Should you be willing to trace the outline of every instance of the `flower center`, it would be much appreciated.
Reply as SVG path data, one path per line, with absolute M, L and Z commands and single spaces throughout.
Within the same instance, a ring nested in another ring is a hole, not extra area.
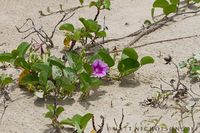
M 98 73 L 101 73 L 102 72 L 102 68 L 100 67 L 96 67 L 95 71 Z

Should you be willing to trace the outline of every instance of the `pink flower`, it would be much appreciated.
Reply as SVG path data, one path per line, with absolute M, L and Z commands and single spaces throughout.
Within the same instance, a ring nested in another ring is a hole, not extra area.
M 102 77 L 106 76 L 107 73 L 109 69 L 108 65 L 101 60 L 98 59 L 94 61 L 92 65 L 93 72 L 93 76 L 94 75 L 97 77 Z

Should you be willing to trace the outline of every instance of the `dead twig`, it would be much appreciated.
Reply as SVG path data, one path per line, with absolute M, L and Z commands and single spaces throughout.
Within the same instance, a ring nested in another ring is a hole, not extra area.
M 151 88 L 155 88 L 160 90 L 161 91 L 157 93 L 157 95 L 151 98 L 146 98 L 148 99 L 143 101 L 145 102 L 141 102 L 141 105 L 146 106 L 150 106 L 155 108 L 160 107 L 158 108 L 165 107 L 168 101 L 170 95 L 171 96 L 172 95 L 176 102 L 182 101 L 183 99 L 187 97 L 189 93 L 188 94 L 188 89 L 186 85 L 185 85 L 181 82 L 180 73 L 178 66 L 174 63 L 171 56 L 168 57 L 165 57 L 164 59 L 166 62 L 166 64 L 173 64 L 175 66 L 177 75 L 177 81 L 173 79 L 171 79 L 169 83 L 162 79 L 160 79 L 160 80 L 171 88 L 172 89 L 163 89 L 161 84 L 160 87 L 155 87 L 151 86 Z
M 52 39 L 56 30 L 56 29 L 59 25 L 60 24 L 65 21 L 71 18 L 75 13 L 76 12 L 72 13 L 67 19 L 66 17 L 69 13 L 64 14 L 63 16 L 54 27 L 54 28 L 51 34 L 50 39 Z
M 122 131 L 123 127 L 122 127 L 124 120 L 125 114 L 124 116 L 123 108 L 122 110 L 122 115 L 121 120 L 118 126 L 118 124 L 117 123 L 115 118 L 114 121 L 114 122 L 116 126 L 114 129 L 117 133 L 120 133 Z
M 104 127 L 105 119 L 103 116 L 100 116 L 100 117 L 102 121 L 100 126 L 99 124 L 99 128 L 98 131 L 95 124 L 95 120 L 93 115 L 92 122 L 93 130 L 97 133 L 102 133 Z
M 111 42 L 115 41 L 113 42 L 117 41 L 122 40 L 127 38 L 136 36 L 142 32 L 143 29 L 144 31 L 144 28 L 141 29 L 135 32 L 130 34 L 123 37 L 115 38 L 110 39 L 98 42 L 96 43 L 100 45 L 103 44 L 105 44 Z M 87 47 L 93 47 L 97 45 L 91 45 Z
M 152 32 L 153 32 L 158 29 L 162 27 L 168 22 L 172 21 L 173 19 L 173 17 L 169 17 L 171 18 L 164 18 L 161 20 L 153 24 L 148 27 L 144 28 L 144 29 L 141 33 L 136 36 L 134 40 L 129 43 L 128 44 L 126 47 L 130 47 L 131 46 L 138 41 L 144 36 L 150 34 Z
M 1 43 L 0 46 L 2 46 L 6 44 L 5 42 L 3 43 Z
M 2 122 L 4 115 L 8 106 L 7 101 L 11 101 L 11 99 L 8 92 L 6 88 L 0 88 L 1 89 L 0 92 L 1 90 L 0 99 L 3 95 L 3 102 L 2 103 L 3 107 L 3 111 L 0 118 L 0 124 Z
M 8 106 L 6 103 L 6 100 L 4 98 L 3 103 L 3 110 L 0 120 L 0 124 L 2 122 L 3 118 L 4 115 Z
M 144 44 L 137 46 L 133 47 L 135 48 L 138 48 L 150 45 L 155 44 L 167 42 L 177 41 L 180 40 L 192 38 L 199 37 L 200 35 L 192 35 L 190 36 L 180 37 L 169 39 L 161 40 L 157 41 Z
M 60 14 L 64 13 L 73 12 L 81 8 L 87 7 L 89 5 L 81 5 L 83 6 L 78 6 L 67 9 L 63 10 L 64 9 L 61 9 L 57 11 L 52 12 L 48 12 L 48 14 L 44 14 L 43 11 L 39 11 L 41 17 L 44 17 L 52 15 L 59 14 L 60 12 Z
M 18 27 L 16 26 L 15 26 L 18 32 L 21 33 L 27 33 L 27 35 L 22 39 L 25 39 L 34 34 L 36 34 L 38 38 L 39 38 L 41 42 L 47 46 L 47 48 L 53 48 L 54 46 L 53 38 L 56 30 L 59 25 L 60 24 L 65 21 L 71 18 L 75 13 L 72 13 L 68 18 L 67 15 L 69 15 L 71 12 L 72 11 L 65 13 L 62 17 L 56 24 L 53 29 L 50 35 L 47 34 L 42 28 L 43 27 L 37 28 L 36 27 L 36 26 L 34 22 L 31 18 L 26 19 L 26 21 L 22 24 L 23 25 Z M 29 22 L 31 23 L 31 27 L 27 29 L 23 30 L 23 29 L 28 23 Z
M 199 37 L 200 35 L 192 35 L 190 36 L 180 37 L 169 39 L 161 40 L 153 42 L 147 43 L 141 45 L 135 46 L 132 47 L 134 48 L 139 48 L 147 46 L 154 44 L 162 43 L 167 42 L 169 42 L 181 40 L 192 38 Z M 122 50 L 118 49 L 120 50 L 115 49 L 109 52 L 111 53 L 122 52 Z
M 193 91 L 192 87 L 191 85 L 190 90 L 192 93 L 193 94 L 199 97 L 200 97 L 200 95 Z
M 158 29 L 162 27 L 167 23 L 174 20 L 174 18 L 181 15 L 192 14 L 196 14 L 200 12 L 200 10 L 196 10 L 198 11 L 192 11 L 186 12 L 176 13 L 176 14 L 172 16 L 167 18 L 167 17 L 164 18 L 159 21 L 154 23 L 148 27 L 143 30 L 139 35 L 138 33 L 138 36 L 135 36 L 137 37 L 126 46 L 129 47 L 131 46 L 138 41 L 144 36 L 150 34 L 152 32 L 153 32 Z
M 154 23 L 147 27 L 143 27 L 140 29 L 128 35 L 122 37 L 116 38 L 114 38 L 98 42 L 96 44 L 92 44 L 88 46 L 88 48 L 95 47 L 95 46 L 105 44 L 110 42 L 122 40 L 127 38 L 136 36 L 133 41 L 132 41 L 125 47 L 129 47 L 131 46 L 138 41 L 144 36 L 149 34 L 164 26 L 169 22 L 173 21 L 175 17 L 182 15 L 191 14 L 195 14 L 195 15 L 199 13 L 200 11 L 200 10 L 196 10 L 198 11 L 193 11 L 177 13 L 170 17 L 165 17 L 162 19 Z M 195 34 L 194 36 L 190 36 L 186 37 L 178 38 L 166 40 L 156 42 L 154 43 L 160 43 L 166 41 L 173 41 L 183 39 L 189 38 L 196 37 Z M 145 44 L 140 46 L 135 46 L 135 47 L 139 48 L 137 47 L 142 47 L 147 45 L 149 44 Z M 150 43 L 153 44 L 154 42 Z M 199 36 L 198 34 L 197 36 Z
M 92 122 L 93 130 L 96 131 L 97 131 L 96 128 L 94 116 L 92 118 Z

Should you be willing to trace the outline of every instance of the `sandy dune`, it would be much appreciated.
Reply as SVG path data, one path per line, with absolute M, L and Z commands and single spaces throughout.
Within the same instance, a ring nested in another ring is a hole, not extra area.
M 61 103 L 64 106 L 65 110 L 61 117 L 64 118 L 69 117 L 77 113 L 83 114 L 89 112 L 94 113 L 97 122 L 100 122 L 100 115 L 104 116 L 106 121 L 105 122 L 110 127 L 115 126 L 113 119 L 120 121 L 122 108 L 124 109 L 125 119 L 124 124 L 128 123 L 128 127 L 132 127 L 132 131 L 121 131 L 125 133 L 133 132 L 134 125 L 140 126 L 140 121 L 157 118 L 163 115 L 165 116 L 160 120 L 168 126 L 178 126 L 177 120 L 181 119 L 179 115 L 171 118 L 171 114 L 176 111 L 172 109 L 155 109 L 142 107 L 139 103 L 146 99 L 148 97 L 153 95 L 157 90 L 150 88 L 150 85 L 158 86 L 162 83 L 159 78 L 165 79 L 167 82 L 172 78 L 176 78 L 176 73 L 173 66 L 167 66 L 164 64 L 163 57 L 171 55 L 176 63 L 186 59 L 194 53 L 198 53 L 200 49 L 200 38 L 198 37 L 193 38 L 163 43 L 159 43 L 145 46 L 137 49 L 140 55 L 152 55 L 155 59 L 155 63 L 144 67 L 136 73 L 135 77 L 130 77 L 119 82 L 109 85 L 101 86 L 99 90 L 94 93 L 85 101 L 78 101 L 79 94 L 74 95 L 74 100 L 67 100 Z M 64 9 L 79 5 L 78 0 L 0 0 L 0 43 L 7 43 L 0 47 L 0 51 L 9 51 L 16 47 L 22 40 L 21 38 L 25 36 L 24 34 L 19 34 L 14 26 L 21 25 L 28 18 L 32 18 L 38 26 L 42 25 L 49 33 L 61 16 L 58 14 L 40 18 L 38 10 L 45 10 L 48 5 L 52 10 L 56 10 L 59 8 L 59 4 L 63 4 Z M 44 118 L 42 115 L 46 111 L 46 104 L 51 103 L 51 101 L 45 102 L 37 99 L 23 90 L 14 87 L 10 97 L 15 101 L 9 104 L 0 127 L 0 133 L 39 133 L 48 132 L 48 128 L 49 120 Z M 120 37 L 132 33 L 140 28 L 146 19 L 151 19 L 151 16 L 150 12 L 153 0 L 112 0 L 112 11 L 106 11 L 102 13 L 99 19 L 102 24 L 103 17 L 106 16 L 106 25 L 109 29 L 108 34 L 108 38 Z M 200 33 L 200 16 L 197 16 L 184 19 L 187 16 L 179 16 L 176 21 L 146 36 L 134 45 L 136 46 L 156 41 L 180 37 L 195 35 Z M 77 11 L 74 17 L 68 21 L 79 25 L 77 20 L 80 16 L 91 17 L 91 9 L 84 8 Z M 134 38 L 127 38 L 127 39 L 106 44 L 106 47 L 114 48 L 115 45 L 123 47 Z M 55 36 L 55 40 L 57 47 L 61 50 L 63 46 L 62 41 L 64 37 L 62 33 L 57 29 Z M 16 72 L 11 69 L 7 69 L 7 73 L 17 74 L 20 72 Z M 111 133 L 115 131 L 107 131 L 106 126 L 104 127 L 104 133 L 110 132 Z M 190 126 L 192 120 L 187 120 L 186 125 Z M 199 123 L 200 122 L 198 113 L 195 117 Z M 91 128 L 90 123 L 86 133 L 88 133 Z M 184 80 L 188 86 L 189 84 L 189 79 Z M 196 90 L 198 93 L 198 84 L 195 84 Z M 55 52 L 60 50 L 55 50 L 54 52 L 59 55 L 60 54 Z M 184 74 L 185 70 L 180 72 Z M 143 113 L 149 109 L 145 114 Z M 30 41 L 30 37 L 27 41 Z M 111 101 L 113 105 L 111 106 Z

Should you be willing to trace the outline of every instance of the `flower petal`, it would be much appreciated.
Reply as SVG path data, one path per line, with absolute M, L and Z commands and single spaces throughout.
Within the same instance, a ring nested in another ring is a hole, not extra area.
M 108 65 L 101 60 L 97 59 L 97 61 L 96 59 L 92 65 L 93 71 L 93 75 L 97 76 L 98 77 L 102 77 L 106 76 L 107 73 L 109 69 Z

